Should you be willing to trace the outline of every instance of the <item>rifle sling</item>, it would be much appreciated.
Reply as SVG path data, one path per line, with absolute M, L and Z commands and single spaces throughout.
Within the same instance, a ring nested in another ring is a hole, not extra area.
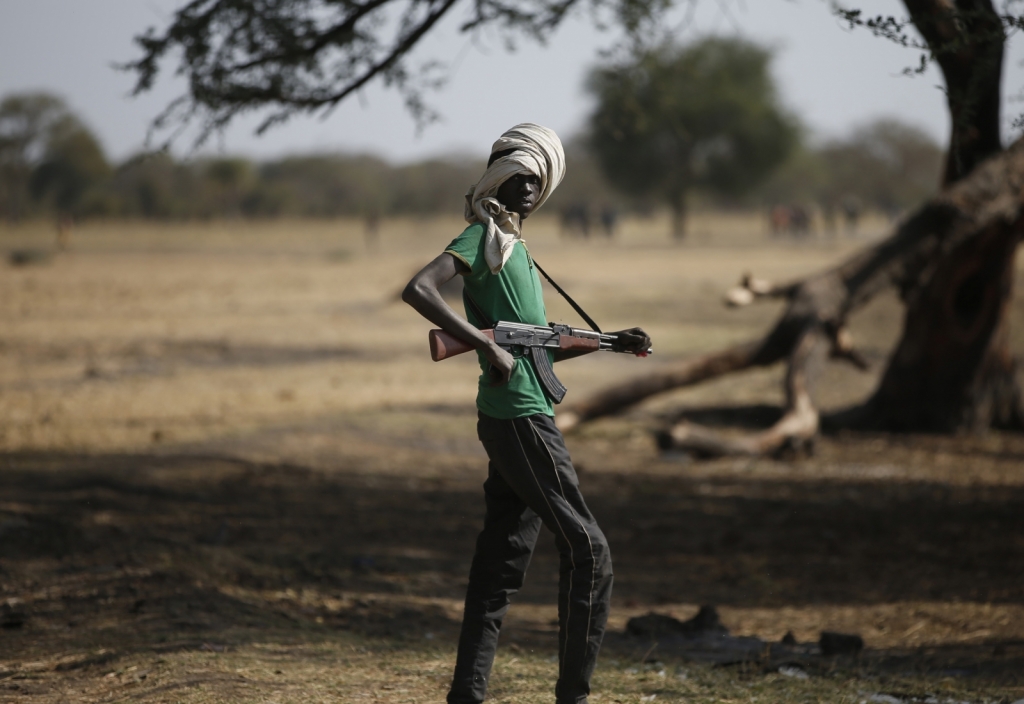
M 484 329 L 493 328 L 495 324 L 483 311 L 473 298 L 465 287 L 463 287 L 463 293 L 465 301 L 475 318 L 476 316 L 483 326 L 479 329 Z
M 555 282 L 539 264 L 536 260 L 531 257 L 533 263 L 538 270 L 555 289 L 588 324 L 596 332 L 601 333 L 603 332 L 593 319 L 574 301 L 571 296 Z M 473 313 L 484 326 L 493 328 L 494 324 L 472 297 L 464 286 L 463 291 L 465 299 Z
M 602 331 L 593 319 L 564 291 L 546 272 L 534 258 L 533 263 L 545 278 L 555 289 L 588 324 L 595 332 L 602 333 Z

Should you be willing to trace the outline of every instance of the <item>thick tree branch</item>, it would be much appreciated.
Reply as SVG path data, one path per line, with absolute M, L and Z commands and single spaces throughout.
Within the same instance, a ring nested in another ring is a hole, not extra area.
M 725 295 L 725 304 L 732 307 L 742 307 L 750 304 L 760 298 L 788 298 L 792 296 L 799 283 L 782 285 L 776 285 L 766 280 L 757 278 L 748 272 L 742 277 L 738 286 L 731 289 Z
M 787 378 L 788 408 L 783 420 L 766 433 L 742 440 L 722 440 L 720 447 L 726 454 L 762 452 L 762 448 L 775 448 L 780 437 L 790 435 L 800 441 L 806 429 L 817 426 L 817 417 L 807 389 L 823 352 L 865 367 L 864 359 L 854 351 L 846 326 L 847 317 L 887 287 L 897 286 L 910 306 L 922 290 L 921 283 L 932 279 L 938 264 L 994 229 L 1019 231 L 1015 225 L 1024 213 L 1024 138 L 1003 153 L 982 164 L 970 176 L 955 183 L 908 218 L 891 237 L 855 255 L 838 266 L 786 287 L 759 286 L 764 291 L 785 291 L 790 303 L 764 340 L 741 345 L 677 364 L 671 368 L 606 389 L 560 413 L 558 424 L 567 430 L 589 420 L 621 411 L 653 395 L 759 365 L 766 365 L 789 357 L 791 370 Z M 673 447 L 711 442 L 709 432 L 679 425 L 673 432 Z
M 622 410 L 651 396 L 673 389 L 696 384 L 730 373 L 748 368 L 772 363 L 781 358 L 782 348 L 777 345 L 778 350 L 768 349 L 769 341 L 757 341 L 739 345 L 722 351 L 706 355 L 674 365 L 668 369 L 611 387 L 556 415 L 556 425 L 565 432 L 584 422 Z
M 287 50 L 263 55 L 237 65 L 227 67 L 226 71 L 245 71 L 260 66 L 277 63 L 292 63 L 303 58 L 308 59 L 332 44 L 342 43 L 349 38 L 348 35 L 355 32 L 356 23 L 393 0 L 373 0 L 357 6 L 342 21 L 320 34 L 313 34 L 311 42 L 305 44 L 299 43 Z
M 768 430 L 738 438 L 723 435 L 704 427 L 684 421 L 675 425 L 658 439 L 662 448 L 690 452 L 702 457 L 713 457 L 731 455 L 774 455 L 786 450 L 795 450 L 812 442 L 819 429 L 819 414 L 812 400 L 812 384 L 819 371 L 829 347 L 829 340 L 822 330 L 815 328 L 806 332 L 797 343 L 790 357 L 785 383 L 787 398 L 786 410 L 782 418 Z
M 274 111 L 257 128 L 258 133 L 297 114 L 328 110 L 377 79 L 399 90 L 417 121 L 422 125 L 434 116 L 422 99 L 423 91 L 442 82 L 438 63 L 425 60 L 417 67 L 409 67 L 411 52 L 461 0 L 276 0 L 192 0 L 176 12 L 170 25 L 160 31 L 152 28 L 135 39 L 143 55 L 121 67 L 136 75 L 135 95 L 151 89 L 168 57 L 180 50 L 177 72 L 188 80 L 189 92 L 166 109 L 154 122 L 154 129 L 198 122 L 201 128 L 199 143 L 243 112 L 269 108 Z M 588 1 L 595 11 L 616 13 L 629 33 L 639 31 L 640 21 L 665 11 L 668 5 L 661 0 L 526 0 L 514 3 L 498 0 L 462 0 L 472 9 L 461 30 L 467 33 L 485 25 L 499 28 L 508 40 L 518 32 L 543 42 L 579 3 Z
M 354 92 L 358 90 L 375 77 L 391 68 L 414 47 L 423 36 L 455 5 L 458 0 L 446 0 L 442 5 L 425 19 L 399 43 L 394 48 L 385 58 L 368 68 L 362 75 L 349 85 L 317 104 L 313 101 L 296 104 L 302 107 L 318 107 L 324 104 L 335 105 Z

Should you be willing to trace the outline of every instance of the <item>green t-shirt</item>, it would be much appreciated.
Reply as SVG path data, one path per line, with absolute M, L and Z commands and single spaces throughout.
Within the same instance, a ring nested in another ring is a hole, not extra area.
M 474 222 L 444 250 L 463 262 L 470 270 L 464 277 L 464 302 L 469 322 L 481 329 L 489 322 L 504 321 L 536 325 L 547 325 L 541 283 L 526 246 L 520 241 L 515 244 L 512 254 L 497 275 L 491 273 L 485 259 L 484 240 L 485 226 Z M 527 356 L 518 359 L 508 384 L 494 387 L 486 374 L 488 362 L 483 354 L 478 352 L 482 373 L 479 379 L 477 406 L 486 415 L 501 419 L 516 418 L 539 413 L 554 416 L 553 404 L 545 393 L 531 359 Z M 467 292 L 490 321 L 478 320 L 465 300 Z

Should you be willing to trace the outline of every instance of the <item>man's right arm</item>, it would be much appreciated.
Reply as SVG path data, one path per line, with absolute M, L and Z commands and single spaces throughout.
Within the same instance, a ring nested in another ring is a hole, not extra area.
M 449 253 L 442 253 L 415 275 L 403 290 L 402 299 L 428 320 L 482 352 L 491 364 L 501 375 L 501 385 L 508 381 L 515 364 L 513 357 L 461 317 L 445 302 L 438 289 L 457 275 L 468 271 L 464 263 Z

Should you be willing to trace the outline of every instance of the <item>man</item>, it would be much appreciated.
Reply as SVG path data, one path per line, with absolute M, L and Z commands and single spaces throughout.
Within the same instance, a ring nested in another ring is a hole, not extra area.
M 479 331 L 497 320 L 547 326 L 540 279 L 521 235 L 522 222 L 546 200 L 564 176 L 565 162 L 561 142 L 552 130 L 526 122 L 510 129 L 493 146 L 486 172 L 466 196 L 467 229 L 408 283 L 402 299 L 435 324 L 478 350 L 482 371 L 477 399 L 479 413 L 478 435 L 490 459 L 485 488 L 486 516 L 472 563 L 454 677 L 448 697 L 449 704 L 475 704 L 483 701 L 503 619 L 511 596 L 520 589 L 542 523 L 552 531 L 560 554 L 559 613 L 559 676 L 555 691 L 558 704 L 584 704 L 606 625 L 613 577 L 608 543 L 585 503 L 561 433 L 555 428 L 553 407 L 529 358 L 516 359 Z M 469 322 L 459 316 L 444 302 L 437 289 L 456 275 L 464 276 L 464 298 Z M 637 352 L 647 349 L 651 341 L 641 329 L 619 332 L 622 349 Z

